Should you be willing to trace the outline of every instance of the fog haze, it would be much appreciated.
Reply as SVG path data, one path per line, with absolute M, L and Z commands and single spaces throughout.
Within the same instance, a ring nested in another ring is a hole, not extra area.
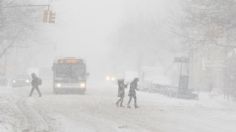
M 148 1 L 141 0 L 137 1 L 112 1 L 108 0 L 98 1 L 94 0 L 84 1 L 68 1 L 58 0 L 52 2 L 52 7 L 57 13 L 56 25 L 46 25 L 50 30 L 45 32 L 52 40 L 53 50 L 55 57 L 64 56 L 78 56 L 84 58 L 87 62 L 92 76 L 97 75 L 103 75 L 114 71 L 114 67 L 118 68 L 118 65 L 124 65 L 120 71 L 125 70 L 125 68 L 132 70 L 136 70 L 136 61 L 141 56 L 132 56 L 132 52 L 136 51 L 140 54 L 147 56 L 143 59 L 154 58 L 150 61 L 157 58 L 151 56 L 160 56 L 160 54 L 168 54 L 169 51 L 165 49 L 153 51 L 151 46 L 141 50 L 148 43 L 154 44 L 158 47 L 161 48 L 166 45 L 174 45 L 175 41 L 166 41 L 167 37 L 171 36 L 169 27 L 163 24 L 170 23 L 172 20 L 171 15 L 177 11 L 179 11 L 176 1 L 156 1 L 152 0 Z M 131 49 L 130 46 L 138 45 Z M 135 26 L 127 27 L 131 24 Z M 124 33 L 127 37 L 123 37 Z M 143 41 L 140 43 L 136 43 L 139 41 Z

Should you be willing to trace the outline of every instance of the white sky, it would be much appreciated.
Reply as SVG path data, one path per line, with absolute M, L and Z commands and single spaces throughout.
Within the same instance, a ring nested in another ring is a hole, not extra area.
M 176 3 L 177 0 L 114 0 L 52 0 L 52 8 L 56 13 L 56 24 L 52 24 L 45 26 L 49 29 L 48 33 L 50 37 L 57 46 L 57 51 L 55 56 L 78 56 L 86 59 L 90 67 L 90 71 L 94 73 L 100 71 L 96 69 L 109 69 L 108 59 L 110 54 L 111 54 L 110 50 L 113 45 L 109 40 L 113 32 L 115 32 L 127 21 L 127 17 L 135 17 L 139 15 L 149 15 L 153 17 L 162 21 L 168 17 L 168 12 L 173 12 L 173 7 L 170 3 Z

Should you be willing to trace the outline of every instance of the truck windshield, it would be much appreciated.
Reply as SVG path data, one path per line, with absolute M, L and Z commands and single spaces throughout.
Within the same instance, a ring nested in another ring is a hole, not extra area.
M 85 77 L 86 73 L 85 64 L 55 64 L 53 70 L 54 68 L 54 70 L 56 77 L 64 78 L 77 79 L 75 80 L 80 79 L 81 79 Z

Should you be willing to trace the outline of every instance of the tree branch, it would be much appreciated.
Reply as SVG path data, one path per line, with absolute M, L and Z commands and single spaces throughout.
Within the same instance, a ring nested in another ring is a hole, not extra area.
M 17 39 L 19 34 L 20 34 L 20 30 L 16 35 L 13 41 L 6 47 L 1 51 L 3 52 L 0 52 L 0 59 L 4 56 L 9 49 L 13 47 Z

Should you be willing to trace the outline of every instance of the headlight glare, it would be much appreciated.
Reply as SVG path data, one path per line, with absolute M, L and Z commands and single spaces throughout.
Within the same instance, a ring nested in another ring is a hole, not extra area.
M 83 81 L 81 84 L 80 82 L 80 86 L 81 88 L 85 88 L 86 85 Z
M 106 76 L 106 80 L 109 81 L 111 79 L 110 76 Z
M 62 84 L 58 83 L 57 82 L 56 87 L 60 88 L 62 86 L 60 85 Z
M 115 81 L 115 77 L 112 77 L 111 80 L 114 81 Z

